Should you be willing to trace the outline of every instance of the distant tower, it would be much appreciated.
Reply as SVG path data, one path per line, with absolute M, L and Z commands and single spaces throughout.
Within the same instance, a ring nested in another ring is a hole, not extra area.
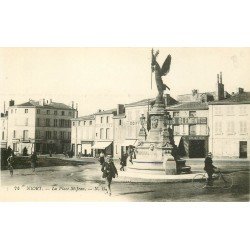
M 217 76 L 217 99 L 219 100 L 223 100 L 224 98 L 224 84 L 222 82 L 222 72 L 220 72 L 220 76 L 218 73 Z

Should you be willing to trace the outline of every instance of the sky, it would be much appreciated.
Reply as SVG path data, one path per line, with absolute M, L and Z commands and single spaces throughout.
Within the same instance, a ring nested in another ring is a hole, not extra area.
M 93 113 L 100 109 L 116 108 L 116 104 L 123 104 L 157 96 L 156 84 L 153 76 L 152 91 L 151 86 L 151 48 L 0 48 L 0 108 L 3 112 L 3 103 L 13 99 L 17 103 L 28 102 L 29 98 L 37 100 L 45 98 L 58 102 L 69 104 L 73 101 L 78 104 L 79 116 Z M 171 88 L 169 92 L 175 99 L 176 95 L 191 93 L 192 89 L 197 89 L 201 92 L 216 90 L 217 73 L 222 72 L 226 91 L 235 93 L 238 87 L 243 87 L 246 91 L 250 91 L 250 76 L 249 72 L 250 58 L 250 48 L 153 48 L 159 50 L 158 62 L 161 66 L 169 53 L 173 57 L 169 74 L 163 77 L 163 81 Z

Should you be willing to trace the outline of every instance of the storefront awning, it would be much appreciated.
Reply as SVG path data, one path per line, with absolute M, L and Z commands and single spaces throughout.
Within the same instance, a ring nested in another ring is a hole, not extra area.
M 125 140 L 121 145 L 122 146 L 137 146 L 137 144 L 138 140 L 134 139 L 133 140 L 131 139 L 127 139 L 129 140 Z
M 174 136 L 175 145 L 178 147 L 181 139 L 183 137 L 181 136 Z
M 104 149 L 108 147 L 112 142 L 110 141 L 103 141 L 101 142 L 95 142 L 95 143 L 92 147 L 92 149 Z

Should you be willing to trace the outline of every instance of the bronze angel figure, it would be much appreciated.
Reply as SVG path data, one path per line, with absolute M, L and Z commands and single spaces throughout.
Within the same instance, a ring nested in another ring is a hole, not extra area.
M 163 93 L 166 88 L 170 89 L 167 85 L 163 83 L 162 79 L 162 75 L 163 76 L 167 75 L 170 69 L 171 59 L 171 55 L 168 55 L 168 56 L 162 66 L 161 68 L 156 60 L 156 59 L 159 53 L 158 49 L 154 54 L 154 50 L 152 48 L 152 60 L 151 64 L 152 72 L 155 72 L 155 78 L 158 91 L 158 97 L 157 95 L 156 101 L 161 102 L 163 101 Z

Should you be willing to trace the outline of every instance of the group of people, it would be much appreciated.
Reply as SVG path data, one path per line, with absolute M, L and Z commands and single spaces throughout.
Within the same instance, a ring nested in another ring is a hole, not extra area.
M 15 161 L 15 155 L 13 151 L 12 151 L 10 155 L 7 159 L 8 168 L 10 172 L 10 176 L 13 176 L 14 168 L 13 168 Z M 33 152 L 30 158 L 31 167 L 33 170 L 34 173 L 36 167 L 38 158 L 37 157 L 36 152 Z

